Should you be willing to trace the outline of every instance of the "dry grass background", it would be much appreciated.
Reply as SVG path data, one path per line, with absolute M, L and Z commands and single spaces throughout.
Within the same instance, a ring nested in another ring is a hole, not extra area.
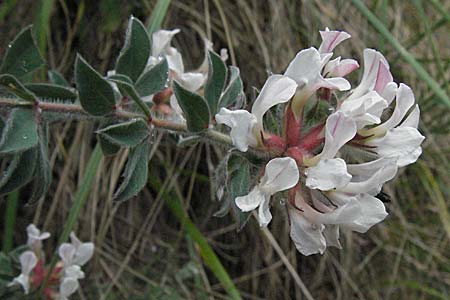
M 323 256 L 304 257 L 297 252 L 289 237 L 289 227 L 284 206 L 278 201 L 274 202 L 274 218 L 267 231 L 262 231 L 254 219 L 238 234 L 230 216 L 216 218 L 212 215 L 219 207 L 209 182 L 215 167 L 226 150 L 206 143 L 184 148 L 176 147 L 177 137 L 166 132 L 155 132 L 150 172 L 155 184 L 140 193 L 138 197 L 120 205 L 113 203 L 111 197 L 127 157 L 126 150 L 113 158 L 103 159 L 87 204 L 78 221 L 76 231 L 82 239 L 94 241 L 97 247 L 95 258 L 89 266 L 88 278 L 82 281 L 82 290 L 73 299 L 225 299 L 226 295 L 211 273 L 202 264 L 197 248 L 164 204 L 163 197 L 177 197 L 182 200 L 191 217 L 217 253 L 245 299 L 310 299 L 305 296 L 305 286 L 314 299 L 450 299 L 450 221 L 449 212 L 450 182 L 450 109 L 440 102 L 391 46 L 367 21 L 350 1 L 249 0 L 245 1 L 208 0 L 182 1 L 173 0 L 169 9 L 163 28 L 182 28 L 174 43 L 182 52 L 190 67 L 196 67 L 203 58 L 202 36 L 207 36 L 214 42 L 216 50 L 223 47 L 229 48 L 231 61 L 240 67 L 245 86 L 251 99 L 252 86 L 260 87 L 269 72 L 282 72 L 298 50 L 320 43 L 318 30 L 327 27 L 348 31 L 354 37 L 337 48 L 338 55 L 355 57 L 361 62 L 364 47 L 377 48 L 386 55 L 396 80 L 411 85 L 423 112 L 421 129 L 425 134 L 424 153 L 418 162 L 402 171 L 386 188 L 392 199 L 387 205 L 390 214 L 386 221 L 363 235 L 347 232 L 342 233 L 343 250 L 328 249 Z M 112 68 L 122 44 L 128 16 L 132 13 L 144 21 L 150 16 L 155 1 L 82 1 L 57 0 L 51 4 L 50 32 L 46 54 L 52 68 L 58 69 L 73 83 L 73 64 L 75 53 L 79 52 L 104 73 Z M 44 201 L 33 207 L 20 206 L 17 218 L 15 244 L 25 242 L 25 228 L 31 221 L 54 234 L 54 239 L 46 243 L 48 254 L 53 249 L 95 141 L 93 134 L 96 123 L 69 121 L 52 125 L 51 157 L 54 179 L 51 191 Z M 450 1 L 440 0 L 441 12 L 434 5 L 437 1 L 375 1 L 365 1 L 369 8 L 381 19 L 391 32 L 423 65 L 448 93 L 450 54 Z M 39 5 L 47 1 L 4 1 L 3 6 L 12 5 L 12 10 L 0 19 L 0 57 L 4 52 L 7 43 L 24 26 L 42 17 Z M 4 211 L 5 201 L 0 201 L 0 211 Z M 352 76 L 356 83 L 358 73 Z

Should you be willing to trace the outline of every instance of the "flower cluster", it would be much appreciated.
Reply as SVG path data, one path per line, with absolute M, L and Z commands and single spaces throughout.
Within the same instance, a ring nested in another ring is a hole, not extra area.
M 49 232 L 41 232 L 35 225 L 31 224 L 27 228 L 28 239 L 27 246 L 31 249 L 22 253 L 19 258 L 21 267 L 21 274 L 12 280 L 10 286 L 18 284 L 22 286 L 25 294 L 27 294 L 32 290 L 36 290 L 40 288 L 47 276 L 49 276 L 49 280 L 44 288 L 44 293 L 47 300 L 66 300 L 79 288 L 79 284 L 78 280 L 84 278 L 84 272 L 80 269 L 92 258 L 94 251 L 94 243 L 83 243 L 77 238 L 73 232 L 70 234 L 71 243 L 65 243 L 61 244 L 58 250 L 61 259 L 57 264 L 50 275 L 48 275 L 49 270 L 45 264 L 45 257 L 42 248 L 42 241 L 50 237 Z
M 422 152 L 421 145 L 424 138 L 417 129 L 420 113 L 411 88 L 402 83 L 395 83 L 389 69 L 389 64 L 381 53 L 369 48 L 364 51 L 364 72 L 359 85 L 352 89 L 351 84 L 344 77 L 359 67 L 358 61 L 351 59 L 332 58 L 335 47 L 350 36 L 347 32 L 326 30 L 321 32 L 322 43 L 318 49 L 313 47 L 300 51 L 291 62 L 283 75 L 270 75 L 249 111 L 241 109 L 231 110 L 223 107 L 215 117 L 216 122 L 231 128 L 230 135 L 235 147 L 244 153 L 250 147 L 264 149 L 276 157 L 268 162 L 258 184 L 248 194 L 235 199 L 236 204 L 244 213 L 258 208 L 259 224 L 265 227 L 271 221 L 270 198 L 277 192 L 288 190 L 288 211 L 291 227 L 290 235 L 298 250 L 305 255 L 324 252 L 327 246 L 341 247 L 339 241 L 339 228 L 345 228 L 359 232 L 366 232 L 371 226 L 382 221 L 387 215 L 384 203 L 377 197 L 384 183 L 394 178 L 399 168 L 415 162 Z M 273 106 L 284 104 L 284 118 L 280 123 L 282 134 L 278 135 L 265 128 L 264 116 Z M 328 113 L 311 125 L 307 111 L 324 103 L 328 108 Z

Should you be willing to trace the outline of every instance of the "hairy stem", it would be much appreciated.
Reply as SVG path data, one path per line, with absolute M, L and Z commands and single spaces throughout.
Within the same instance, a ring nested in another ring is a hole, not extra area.
M 35 103 L 9 98 L 0 97 L 0 111 L 4 108 L 27 107 L 38 107 L 43 113 L 68 114 L 86 119 L 97 120 L 108 117 L 123 120 L 138 118 L 142 118 L 147 119 L 144 115 L 127 111 L 120 109 L 115 110 L 113 113 L 104 117 L 98 117 L 90 115 L 86 112 L 85 112 L 81 106 L 76 104 L 56 103 L 38 101 Z M 151 123 L 154 128 L 173 131 L 188 135 L 190 134 L 187 130 L 186 124 L 178 123 L 167 120 L 155 118 L 151 118 Z M 212 129 L 209 129 L 200 135 L 205 139 L 229 147 L 233 147 L 232 140 L 228 135 Z M 259 158 L 267 159 L 281 155 L 278 151 L 268 151 L 267 149 L 259 148 L 249 148 L 248 153 Z

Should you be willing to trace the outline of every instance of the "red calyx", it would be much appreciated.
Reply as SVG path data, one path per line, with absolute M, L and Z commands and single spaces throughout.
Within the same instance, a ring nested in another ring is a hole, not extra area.
M 157 105 L 164 103 L 164 102 L 168 100 L 173 93 L 172 88 L 168 87 L 159 92 L 155 94 L 153 98 L 153 102 Z
M 285 114 L 285 129 L 286 141 L 288 146 L 297 146 L 299 142 L 301 133 L 302 125 L 302 118 L 297 119 L 294 114 L 292 110 L 291 104 L 289 104 L 286 109 Z
M 266 136 L 262 136 L 262 139 L 265 147 L 266 147 L 269 149 L 275 149 L 279 151 L 284 151 L 286 148 L 286 144 L 284 140 L 280 136 L 271 134 L 267 134 Z
M 291 147 L 287 149 L 286 154 L 288 156 L 294 159 L 299 167 L 300 166 L 301 166 L 303 162 L 303 157 L 304 157 L 306 153 L 304 149 L 300 148 L 302 147 L 294 146 L 296 147 Z
M 317 147 L 324 141 L 324 137 L 321 137 L 320 135 L 325 124 L 321 124 L 313 128 L 304 136 L 300 142 L 299 147 L 300 147 L 305 150 L 310 151 Z

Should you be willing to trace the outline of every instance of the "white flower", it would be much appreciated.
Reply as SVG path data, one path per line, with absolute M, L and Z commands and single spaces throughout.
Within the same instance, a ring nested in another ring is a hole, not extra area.
M 261 131 L 263 131 L 263 116 L 270 108 L 278 104 L 288 102 L 296 92 L 297 84 L 291 79 L 282 75 L 272 75 L 267 80 L 253 105 L 250 113 L 245 110 L 237 110 L 231 111 L 223 107 L 215 117 L 218 124 L 224 124 L 231 128 L 230 135 L 234 144 L 239 150 L 243 152 L 247 151 L 248 146 L 257 146 L 261 138 Z
M 389 119 L 377 126 L 363 132 L 363 134 L 368 137 L 364 144 L 375 148 L 373 150 L 381 157 L 387 157 L 396 158 L 398 166 L 402 167 L 415 162 L 422 153 L 421 144 L 424 138 L 417 129 L 419 121 L 420 113 L 419 107 L 416 105 L 406 118 L 407 113 L 415 103 L 414 95 L 411 89 L 406 84 L 400 84 L 396 94 L 396 104 L 393 112 Z
M 72 231 L 70 236 L 71 240 L 71 243 L 63 243 L 59 248 L 59 254 L 64 264 L 65 268 L 74 265 L 83 266 L 86 262 L 90 260 L 93 255 L 94 251 L 94 244 L 90 242 L 86 243 L 82 243 L 75 235 Z
M 59 300 L 68 300 L 68 297 L 72 295 L 79 287 L 79 283 L 77 279 L 70 277 L 66 277 L 68 278 L 63 278 L 59 289 Z
M 28 238 L 27 241 L 27 245 L 36 252 L 39 253 L 42 247 L 42 241 L 49 238 L 50 237 L 50 233 L 46 232 L 41 232 L 34 224 L 30 224 L 27 228 L 27 234 Z
M 299 179 L 299 172 L 295 160 L 289 157 L 285 157 L 283 158 L 273 158 L 266 166 L 265 173 L 258 185 L 253 188 L 248 195 L 236 198 L 235 200 L 236 204 L 242 211 L 247 212 L 259 207 L 258 213 L 260 226 L 267 226 L 271 220 L 272 216 L 269 209 L 270 197 L 276 193 L 293 187 L 296 185 Z
M 19 284 L 23 287 L 25 294 L 29 294 L 30 282 L 30 274 L 37 264 L 38 260 L 34 252 L 30 251 L 25 251 L 25 252 L 21 254 L 19 258 L 21 266 L 21 274 L 15 278 L 13 280 L 9 285 L 10 286 L 17 284 Z
M 322 53 L 329 53 L 333 52 L 334 48 L 338 45 L 345 40 L 350 39 L 351 35 L 344 31 L 330 31 L 328 27 L 323 31 L 319 31 L 320 34 L 322 39 L 322 42 L 319 48 L 319 52 Z

